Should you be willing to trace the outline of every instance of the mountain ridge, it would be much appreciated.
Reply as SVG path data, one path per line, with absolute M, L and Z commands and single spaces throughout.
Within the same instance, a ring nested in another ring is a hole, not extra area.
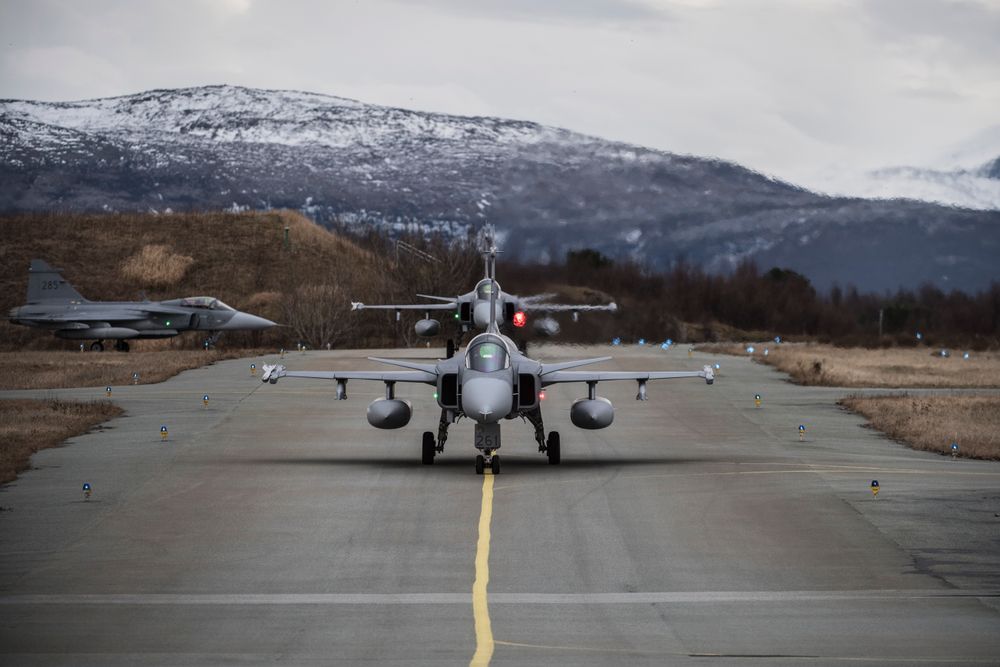
M 713 271 L 727 271 L 745 259 L 792 268 L 810 277 L 819 286 L 853 283 L 864 289 L 885 289 L 928 282 L 949 288 L 980 289 L 998 277 L 994 258 L 1000 250 L 1000 213 L 967 210 L 908 200 L 871 200 L 821 195 L 729 162 L 659 151 L 524 121 L 413 111 L 302 91 L 265 90 L 222 85 L 149 91 L 132 95 L 57 103 L 0 99 L 0 211 L 193 210 L 295 208 L 320 223 L 350 228 L 373 227 L 392 233 L 408 230 L 461 235 L 487 218 L 504 228 L 506 252 L 528 261 L 557 261 L 569 250 L 592 247 L 614 258 L 637 260 L 660 270 L 683 258 Z

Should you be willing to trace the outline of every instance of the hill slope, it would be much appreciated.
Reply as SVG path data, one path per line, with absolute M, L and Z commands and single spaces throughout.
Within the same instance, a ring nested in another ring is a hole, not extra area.
M 210 294 L 235 307 L 288 324 L 290 302 L 303 287 L 324 286 L 330 290 L 330 310 L 349 316 L 349 297 L 372 292 L 378 259 L 345 238 L 327 231 L 294 212 L 232 214 L 176 214 L 162 217 L 149 214 L 79 215 L 28 214 L 0 219 L 5 241 L 0 246 L 0 308 L 4 314 L 25 301 L 28 262 L 37 256 L 64 270 L 63 276 L 91 300 L 140 300 L 140 290 L 151 300 Z M 44 332 L 1 321 L 0 340 L 8 348 L 74 348 L 74 341 L 61 341 Z M 294 345 L 299 333 L 283 326 L 261 334 L 225 334 L 222 344 Z M 171 339 L 168 345 L 198 347 L 200 339 L 195 333 Z M 158 341 L 136 341 L 140 349 L 164 344 Z M 284 227 L 289 227 L 290 246 L 286 248 L 283 241 Z
M 402 229 L 440 229 L 457 234 L 481 222 L 484 213 L 504 231 L 503 245 L 509 255 L 527 261 L 559 259 L 569 250 L 592 246 L 613 257 L 633 257 L 661 269 L 682 257 L 713 270 L 726 270 L 744 258 L 797 269 L 822 287 L 838 281 L 874 290 L 926 282 L 969 290 L 984 287 L 999 276 L 995 258 L 1000 252 L 1000 212 L 963 210 L 914 201 L 879 201 L 821 196 L 730 163 L 651 150 L 521 121 L 462 117 L 389 108 L 309 93 L 212 86 L 68 103 L 0 101 L 0 211 L 191 210 L 293 208 L 320 222 Z

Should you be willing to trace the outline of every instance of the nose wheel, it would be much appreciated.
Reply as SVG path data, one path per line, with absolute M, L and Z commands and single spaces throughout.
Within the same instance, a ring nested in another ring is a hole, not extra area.
M 484 474 L 486 468 L 489 467 L 492 474 L 496 475 L 500 474 L 500 461 L 499 456 L 488 451 L 485 456 L 482 454 L 477 455 L 475 461 L 475 470 L 477 475 L 481 475 Z

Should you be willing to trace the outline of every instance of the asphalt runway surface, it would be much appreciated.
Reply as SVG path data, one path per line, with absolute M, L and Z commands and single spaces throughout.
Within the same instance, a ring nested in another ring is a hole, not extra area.
M 347 401 L 335 402 L 332 382 L 286 379 L 272 387 L 250 377 L 248 358 L 190 371 L 162 384 L 113 387 L 113 398 L 127 413 L 98 430 L 34 456 L 32 469 L 0 492 L 0 661 L 3 665 L 402 664 L 696 664 L 700 665 L 999 664 L 1000 647 L 1000 465 L 912 451 L 879 435 L 834 402 L 848 390 L 794 387 L 775 371 L 734 357 L 688 356 L 686 349 L 541 347 L 531 355 L 546 361 L 615 354 L 603 369 L 696 369 L 711 360 L 722 364 L 714 387 L 696 379 L 650 382 L 648 403 L 636 402 L 634 382 L 602 383 L 597 390 L 617 405 L 615 424 L 603 431 L 582 431 L 569 423 L 569 405 L 586 392 L 585 384 L 549 387 L 544 405 L 546 427 L 561 431 L 563 464 L 550 467 L 521 420 L 504 422 L 500 476 L 473 474 L 472 424 L 460 421 L 433 467 L 419 464 L 420 432 L 435 429 L 439 413 L 428 385 L 397 386 L 397 395 L 413 400 L 414 418 L 404 430 L 378 431 L 364 420 L 367 403 L 385 393 L 381 383 L 350 382 Z M 360 351 L 292 353 L 283 361 L 290 369 L 379 368 Z M 103 399 L 104 387 L 0 395 Z M 437 350 L 382 351 L 381 356 L 432 357 Z M 84 481 L 94 488 L 89 501 L 81 494 Z M 877 499 L 869 489 L 873 478 L 881 483 Z

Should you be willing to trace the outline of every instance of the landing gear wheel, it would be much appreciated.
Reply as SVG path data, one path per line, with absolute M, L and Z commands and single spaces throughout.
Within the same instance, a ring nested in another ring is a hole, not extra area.
M 483 475 L 485 468 L 485 458 L 481 455 L 477 455 L 475 461 L 475 470 L 477 475 Z
M 448 339 L 446 343 L 446 358 L 449 359 L 453 357 L 457 348 L 453 339 Z
M 102 341 L 94 341 L 90 346 L 90 350 L 94 352 L 104 352 L 104 347 Z
M 422 446 L 422 464 L 427 465 L 433 464 L 436 450 L 436 445 L 433 433 L 428 431 L 423 433 Z
M 491 460 L 491 471 L 493 475 L 500 475 L 500 460 L 498 455 L 494 454 Z
M 118 340 L 115 344 L 115 349 L 120 352 L 129 352 L 130 348 L 129 343 L 124 340 Z
M 548 436 L 546 448 L 550 466 L 551 465 L 559 465 L 561 458 L 560 434 L 555 431 L 551 431 Z

